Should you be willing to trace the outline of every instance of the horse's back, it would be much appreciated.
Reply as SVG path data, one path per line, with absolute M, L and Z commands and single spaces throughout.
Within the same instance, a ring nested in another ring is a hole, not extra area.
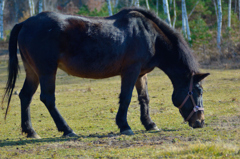
M 153 52 L 149 54 L 149 52 L 152 48 L 151 36 L 146 35 L 149 30 L 146 26 L 142 25 L 141 18 L 141 13 L 133 12 L 130 14 L 124 12 L 114 16 L 106 18 L 91 18 L 75 16 L 70 16 L 52 12 L 43 12 L 26 20 L 19 35 L 19 46 L 24 58 L 26 58 L 29 63 L 33 63 L 37 67 L 52 67 L 52 70 L 59 67 L 68 73 L 72 75 L 88 78 L 104 78 L 119 75 L 124 67 L 141 62 L 146 63 L 149 58 L 153 55 Z

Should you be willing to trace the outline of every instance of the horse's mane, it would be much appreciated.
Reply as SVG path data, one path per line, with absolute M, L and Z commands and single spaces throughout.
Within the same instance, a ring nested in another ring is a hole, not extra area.
M 126 14 L 132 11 L 136 11 L 139 12 L 147 18 L 154 22 L 162 31 L 168 38 L 171 42 L 173 45 L 177 47 L 177 50 L 175 54 L 177 54 L 177 58 L 178 60 L 182 60 L 183 64 L 187 66 L 190 72 L 192 72 L 199 73 L 199 66 L 195 56 L 185 40 L 179 32 L 172 28 L 164 21 L 158 17 L 151 11 L 144 9 L 146 8 L 141 8 L 137 7 L 139 8 L 124 8 L 118 13 L 110 17 L 108 17 L 109 19 L 118 17 L 124 14 Z

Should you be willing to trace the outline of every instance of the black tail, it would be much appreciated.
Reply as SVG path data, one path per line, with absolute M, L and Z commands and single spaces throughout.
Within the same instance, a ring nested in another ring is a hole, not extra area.
M 4 96 L 3 94 L 2 105 L 2 109 L 3 107 L 3 103 L 5 98 L 9 99 L 8 100 L 7 109 L 6 108 L 5 119 L 6 120 L 7 115 L 10 105 L 10 103 L 13 91 L 17 77 L 19 69 L 19 67 L 17 55 L 17 43 L 18 35 L 22 27 L 23 23 L 19 23 L 21 24 L 16 24 L 12 30 L 10 35 L 9 44 L 9 55 L 8 72 L 8 78 L 6 86 Z

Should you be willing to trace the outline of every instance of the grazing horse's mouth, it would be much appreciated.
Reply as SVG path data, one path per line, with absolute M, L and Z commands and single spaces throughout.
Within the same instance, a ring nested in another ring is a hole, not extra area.
M 205 122 L 203 121 L 205 120 L 197 120 L 193 123 L 189 122 L 189 126 L 193 128 L 203 128 Z

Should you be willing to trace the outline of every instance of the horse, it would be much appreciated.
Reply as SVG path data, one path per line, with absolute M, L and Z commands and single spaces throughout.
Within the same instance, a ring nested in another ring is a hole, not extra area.
M 127 121 L 127 114 L 134 87 L 136 88 L 141 112 L 140 120 L 147 131 L 152 130 L 160 130 L 152 120 L 149 113 L 149 97 L 147 85 L 147 73 L 151 72 L 155 67 L 161 69 L 169 78 L 173 86 L 173 90 L 172 99 L 173 105 L 179 108 L 180 113 L 189 126 L 195 128 L 201 128 L 204 124 L 204 111 L 202 97 L 203 90 L 201 81 L 210 74 L 208 73 L 200 73 L 199 66 L 195 56 L 185 40 L 181 35 L 153 13 L 143 8 L 125 8 L 114 15 L 107 17 L 93 17 L 66 15 L 53 12 L 43 12 L 31 17 L 23 22 L 16 24 L 11 31 L 9 43 L 9 51 L 8 78 L 3 99 L 3 101 L 8 99 L 5 120 L 8 111 L 19 68 L 17 53 L 17 46 L 18 46 L 25 70 L 26 76 L 23 86 L 19 94 L 21 105 L 21 124 L 22 132 L 26 134 L 28 138 L 41 138 L 33 128 L 30 117 L 30 104 L 32 98 L 40 83 L 40 100 L 44 103 L 55 123 L 58 131 L 63 132 L 63 137 L 68 137 L 77 136 L 75 132 L 71 129 L 58 110 L 55 103 L 55 87 L 56 73 L 58 68 L 73 76 L 85 78 L 99 79 L 117 76 L 121 76 L 121 91 L 119 97 L 119 106 L 116 118 L 116 122 L 121 134 L 130 135 L 134 134 Z

